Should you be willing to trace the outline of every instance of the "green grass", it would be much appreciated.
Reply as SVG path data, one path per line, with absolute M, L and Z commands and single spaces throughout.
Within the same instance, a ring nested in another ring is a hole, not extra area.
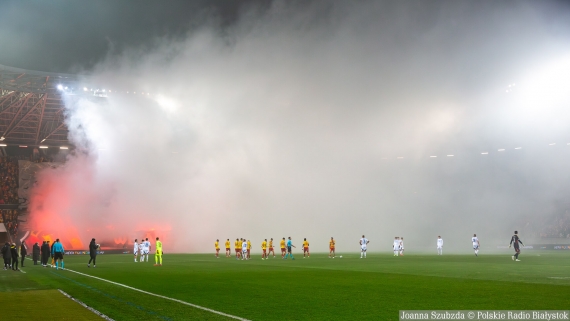
M 66 268 L 251 320 L 398 320 L 398 310 L 439 309 L 527 309 L 566 310 L 570 305 L 570 253 L 556 252 L 528 252 L 521 254 L 521 262 L 513 262 L 509 255 L 412 255 L 397 257 L 384 253 L 370 253 L 367 259 L 360 259 L 357 254 L 343 254 L 344 258 L 329 259 L 326 254 L 314 254 L 308 260 L 297 254 L 295 261 L 277 258 L 264 261 L 257 254 L 251 261 L 239 261 L 222 257 L 216 260 L 213 255 L 165 255 L 163 267 L 154 267 L 152 263 L 133 263 L 131 255 L 99 255 L 97 269 L 86 268 L 87 256 L 66 256 Z M 24 268 L 27 274 L 0 271 L 0 302 L 20 291 L 60 289 L 116 320 L 227 320 L 227 318 L 179 303 L 156 297 L 75 273 L 30 265 Z M 91 313 L 62 296 L 58 301 L 69 301 L 87 313 Z M 18 278 L 17 282 L 3 282 L 7 279 Z

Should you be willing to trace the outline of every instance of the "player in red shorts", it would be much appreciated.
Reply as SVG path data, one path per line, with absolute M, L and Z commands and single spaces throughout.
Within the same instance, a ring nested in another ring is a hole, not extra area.
M 280 242 L 281 253 L 282 255 L 282 260 L 285 256 L 286 252 L 286 247 L 285 243 L 286 245 L 285 237 L 283 237 L 283 238 Z
M 271 238 L 269 242 L 269 247 L 268 256 L 272 253 L 273 253 L 273 257 L 275 257 L 275 255 L 273 245 L 273 238 Z
M 231 244 L 229 239 L 227 239 L 226 243 L 225 241 L 226 257 L 231 257 L 231 247 L 230 249 Z
M 237 259 L 239 260 L 240 258 L 241 249 L 241 245 L 239 239 L 235 239 L 237 240 L 234 242 L 236 258 Z
M 303 255 L 304 259 L 306 254 L 308 258 L 309 256 L 310 258 L 309 247 L 309 243 L 306 238 L 304 238 L 303 245 L 303 249 L 304 257 Z

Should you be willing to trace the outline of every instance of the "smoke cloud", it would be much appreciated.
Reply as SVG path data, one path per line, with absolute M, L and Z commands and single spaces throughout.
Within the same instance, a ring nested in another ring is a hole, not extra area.
M 524 231 L 540 217 L 563 210 L 570 181 L 565 159 L 570 151 L 567 106 L 569 100 L 563 89 L 570 83 L 570 52 L 567 44 L 570 17 L 550 19 L 561 4 L 552 3 L 396 2 L 313 2 L 309 4 L 275 1 L 269 9 L 243 11 L 236 23 L 221 28 L 214 19 L 189 31 L 185 37 L 155 39 L 152 46 L 133 48 L 108 57 L 87 76 L 90 83 L 111 90 L 106 99 L 66 97 L 67 119 L 71 140 L 78 148 L 63 167 L 41 173 L 30 210 L 36 221 L 48 212 L 57 216 L 59 229 L 73 227 L 78 239 L 140 238 L 147 235 L 164 237 L 165 252 L 212 252 L 214 241 L 245 237 L 253 242 L 255 251 L 263 239 L 292 236 L 295 244 L 308 237 L 313 251 L 326 251 L 330 237 L 335 237 L 339 251 L 358 251 L 358 239 L 365 233 L 371 251 L 390 251 L 393 237 L 404 236 L 409 251 L 434 247 L 439 234 L 449 250 L 470 250 L 470 237 L 477 232 L 484 248 L 507 244 L 513 229 Z

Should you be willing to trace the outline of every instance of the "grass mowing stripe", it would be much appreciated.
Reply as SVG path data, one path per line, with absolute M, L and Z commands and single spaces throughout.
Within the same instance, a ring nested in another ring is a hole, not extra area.
M 114 320 L 107 316 L 103 314 L 97 310 L 86 305 L 86 304 L 79 300 L 72 297 L 68 294 L 60 289 L 58 289 L 58 291 L 68 298 L 81 305 L 85 308 L 101 317 L 106 320 L 109 321 L 114 321 Z
M 219 311 L 211 309 L 201 306 L 187 302 L 173 298 L 168 297 L 139 289 L 132 287 L 116 282 L 101 278 L 90 275 L 76 271 L 68 269 L 64 269 L 62 270 L 71 272 L 89 277 L 116 285 L 136 291 L 149 295 L 161 298 L 179 303 L 209 312 L 230 318 L 242 321 L 250 321 L 250 320 L 229 314 Z

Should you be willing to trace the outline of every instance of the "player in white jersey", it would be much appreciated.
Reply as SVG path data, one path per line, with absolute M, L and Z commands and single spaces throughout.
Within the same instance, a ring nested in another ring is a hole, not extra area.
M 369 240 L 365 238 L 365 235 L 362 235 L 362 238 L 360 239 L 361 251 L 361 258 L 366 258 L 366 255 L 367 245 L 369 242 Z
M 144 262 L 144 240 L 143 238 L 139 244 L 140 260 L 138 261 L 143 262 Z
M 137 241 L 139 240 L 135 239 L 134 242 L 134 246 L 133 250 L 134 256 L 134 262 L 137 262 L 137 256 L 139 252 L 139 245 Z
M 402 256 L 404 255 L 403 251 L 404 253 L 404 248 L 403 237 L 400 237 L 400 249 L 399 253 L 401 257 Z
M 243 239 L 242 248 L 242 260 L 247 260 L 249 259 L 247 255 L 247 243 L 246 239 Z
M 148 262 L 148 260 L 150 249 L 150 243 L 147 238 L 145 241 L 141 242 L 142 246 L 143 244 L 143 249 L 142 254 L 141 261 L 143 261 L 143 257 L 147 256 L 146 257 L 146 262 Z
M 394 256 L 398 256 L 398 254 L 400 250 L 400 242 L 399 237 L 395 237 L 393 244 L 393 246 Z
M 443 247 L 443 240 L 440 235 L 439 237 L 438 235 L 437 243 L 437 247 L 438 255 L 442 255 Z
M 476 256 L 478 256 L 479 246 L 479 242 L 478 238 L 475 233 L 472 238 L 472 242 L 474 251 Z

